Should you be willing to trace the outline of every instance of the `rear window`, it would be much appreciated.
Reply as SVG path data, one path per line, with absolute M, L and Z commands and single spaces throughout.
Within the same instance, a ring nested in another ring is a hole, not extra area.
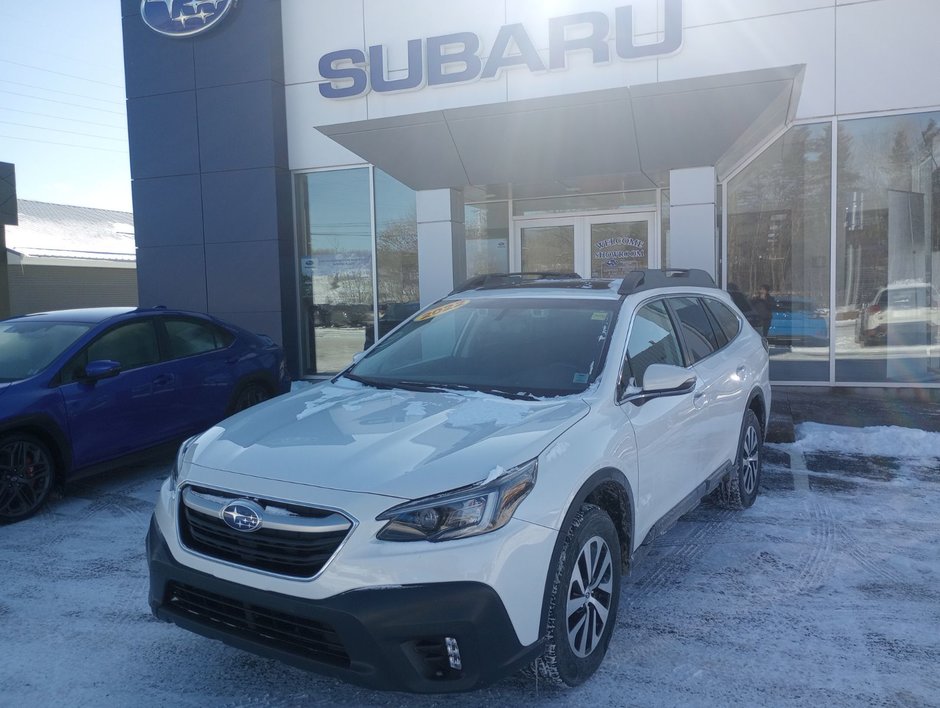
M 739 319 L 732 310 L 722 303 L 716 300 L 709 298 L 704 298 L 703 301 L 724 334 L 728 341 L 734 340 L 740 330 L 741 324 Z

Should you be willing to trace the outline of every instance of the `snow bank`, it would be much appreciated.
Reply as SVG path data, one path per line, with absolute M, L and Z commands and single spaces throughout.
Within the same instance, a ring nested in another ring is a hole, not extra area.
M 847 454 L 911 458 L 927 458 L 940 457 L 940 433 L 926 431 L 895 426 L 882 426 L 859 428 L 839 426 L 808 422 L 796 426 L 796 443 L 804 452 L 813 451 L 839 452 Z

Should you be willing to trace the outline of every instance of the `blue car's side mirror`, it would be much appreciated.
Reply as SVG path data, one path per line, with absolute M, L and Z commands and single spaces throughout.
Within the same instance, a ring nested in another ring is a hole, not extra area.
M 86 365 L 84 373 L 84 377 L 89 380 L 95 381 L 116 376 L 121 372 L 121 366 L 120 362 L 109 360 L 95 360 Z

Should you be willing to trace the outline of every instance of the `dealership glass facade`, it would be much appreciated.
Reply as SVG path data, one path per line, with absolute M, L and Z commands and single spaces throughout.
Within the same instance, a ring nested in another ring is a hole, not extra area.
M 295 179 L 297 213 L 300 286 L 301 375 L 338 371 L 346 366 L 354 355 L 372 342 L 378 329 L 379 336 L 417 309 L 418 295 L 417 272 L 417 234 L 415 192 L 376 168 L 362 167 L 300 174 Z
M 771 347 L 771 378 L 779 383 L 940 384 L 940 296 L 936 287 L 940 266 L 940 112 L 800 124 L 789 129 L 718 187 L 718 209 L 726 209 L 726 286 L 748 301 L 765 285 L 777 301 L 767 332 Z M 356 354 L 419 308 L 417 224 L 415 192 L 377 168 L 361 167 L 295 175 L 299 231 L 302 375 L 337 372 Z M 604 194 L 499 200 L 465 204 L 467 276 L 510 270 L 514 238 L 523 269 L 573 270 L 574 232 L 561 222 L 571 214 L 650 212 L 657 214 L 664 266 L 682 266 L 665 262 L 669 229 L 669 190 Z M 641 222 L 623 225 L 634 230 L 646 226 Z
M 840 382 L 870 382 L 881 383 L 940 382 L 940 203 L 940 112 L 840 121 L 838 126 L 836 308 L 838 321 L 835 354 L 835 381 Z
M 749 298 L 765 284 L 778 301 L 768 333 L 771 344 L 771 379 L 778 382 L 822 382 L 844 384 L 940 384 L 940 175 L 940 112 L 843 120 L 792 127 L 728 182 L 727 278 L 729 289 L 738 288 Z M 837 125 L 834 147 L 832 126 Z
M 739 290 L 748 298 L 754 298 L 761 287 L 767 287 L 777 303 L 767 333 L 771 348 L 771 377 L 779 381 L 827 381 L 829 377 L 829 315 L 831 160 L 831 123 L 793 127 L 730 180 L 728 186 L 727 286 L 729 290 Z

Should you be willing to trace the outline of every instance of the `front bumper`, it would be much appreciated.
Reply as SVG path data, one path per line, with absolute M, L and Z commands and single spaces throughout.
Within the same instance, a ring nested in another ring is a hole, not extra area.
M 172 556 L 154 520 L 147 535 L 151 609 L 156 617 L 210 638 L 314 672 L 338 678 L 370 688 L 428 693 L 472 690 L 494 682 L 534 660 L 542 650 L 541 640 L 525 647 L 519 643 L 510 618 L 497 592 L 487 585 L 468 581 L 351 590 L 322 600 L 299 598 L 233 583 L 181 565 Z M 456 638 L 462 668 L 451 668 L 444 637 Z

